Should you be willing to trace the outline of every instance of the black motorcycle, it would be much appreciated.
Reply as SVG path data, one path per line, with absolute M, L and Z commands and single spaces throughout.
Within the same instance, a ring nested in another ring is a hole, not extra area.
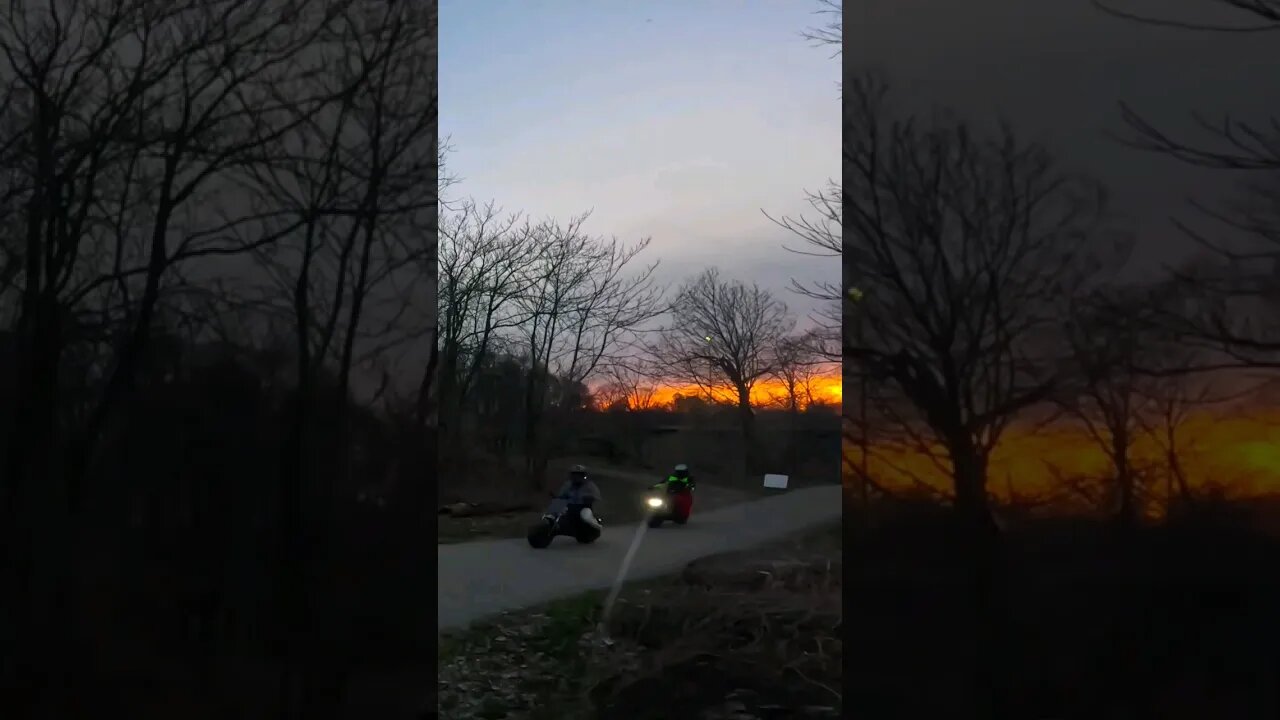
M 592 513 L 591 508 L 580 505 L 570 505 L 564 498 L 555 497 L 541 516 L 540 521 L 529 528 L 527 535 L 527 540 L 530 546 L 537 549 L 546 548 L 557 535 L 573 536 L 581 544 L 590 544 L 602 535 L 602 528 L 594 526 L 582 517 L 583 513 Z M 599 516 L 591 515 L 597 525 L 603 525 L 603 521 Z

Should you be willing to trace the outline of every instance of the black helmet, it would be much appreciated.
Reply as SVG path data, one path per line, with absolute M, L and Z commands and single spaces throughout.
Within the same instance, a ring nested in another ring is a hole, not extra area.
M 569 468 L 569 477 L 572 482 L 578 483 L 584 481 L 587 477 L 587 470 L 583 465 L 575 464 Z

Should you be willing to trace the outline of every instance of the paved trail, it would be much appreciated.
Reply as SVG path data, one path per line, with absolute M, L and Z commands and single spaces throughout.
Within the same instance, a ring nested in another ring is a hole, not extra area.
M 558 537 L 547 550 L 533 550 L 524 539 L 495 540 L 438 546 L 439 630 L 461 629 L 476 620 L 508 610 L 522 608 L 585 591 L 610 587 L 637 528 L 635 524 L 618 526 L 606 525 L 605 535 L 593 545 L 581 546 L 568 537 Z M 680 528 L 669 523 L 648 532 L 628 574 L 629 581 L 650 578 L 677 571 L 693 559 L 724 552 L 746 549 L 810 527 L 839 520 L 842 510 L 840 486 L 790 490 L 781 495 L 701 513 L 696 508 L 689 524 Z

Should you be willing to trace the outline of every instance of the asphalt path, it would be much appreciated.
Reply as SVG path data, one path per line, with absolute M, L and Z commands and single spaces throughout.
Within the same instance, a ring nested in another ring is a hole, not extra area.
M 535 550 L 521 538 L 438 545 L 439 629 L 444 631 L 460 629 L 479 619 L 586 591 L 611 587 L 638 525 L 611 526 L 606 518 L 605 534 L 592 545 L 580 545 L 570 537 L 557 537 L 547 549 Z M 675 572 L 692 560 L 716 554 L 747 549 L 811 527 L 840 520 L 842 509 L 840 486 L 787 490 L 775 496 L 700 513 L 695 509 L 687 526 L 664 524 L 661 528 L 648 530 L 628 572 L 627 581 L 641 580 Z M 530 524 L 537 520 L 531 513 Z

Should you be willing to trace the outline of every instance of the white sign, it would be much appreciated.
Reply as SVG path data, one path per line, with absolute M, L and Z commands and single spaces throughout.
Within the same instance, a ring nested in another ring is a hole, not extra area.
M 777 474 L 765 474 L 763 477 L 763 485 L 765 488 L 780 489 L 787 489 L 789 476 Z

